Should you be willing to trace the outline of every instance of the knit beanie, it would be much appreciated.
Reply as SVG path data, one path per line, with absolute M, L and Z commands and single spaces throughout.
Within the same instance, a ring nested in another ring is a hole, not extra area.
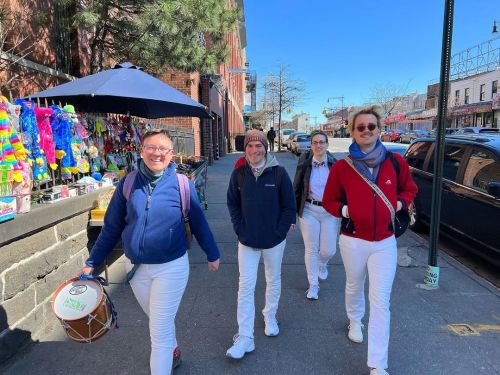
M 247 130 L 244 141 L 244 148 L 246 149 L 247 144 L 252 141 L 258 141 L 262 143 L 267 153 L 268 145 L 268 141 L 263 131 L 257 130 L 258 129 L 253 129 L 248 131 Z

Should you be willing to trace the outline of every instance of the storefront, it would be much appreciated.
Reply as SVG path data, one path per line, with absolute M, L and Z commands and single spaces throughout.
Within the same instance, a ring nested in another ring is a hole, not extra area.
M 495 94 L 495 95 L 492 100 L 492 108 L 493 114 L 492 127 L 499 128 L 500 126 L 500 94 Z
M 408 128 L 408 124 L 406 116 L 406 114 L 397 114 L 395 115 L 391 115 L 385 118 L 384 122 L 385 128 L 384 130 L 398 129 L 399 130 L 407 130 Z
M 492 100 L 487 102 L 469 104 L 452 107 L 450 110 L 450 115 L 453 127 L 457 127 L 457 128 L 474 126 L 483 127 L 489 127 L 493 126 L 493 119 Z
M 406 116 L 408 123 L 408 130 L 418 130 L 431 131 L 436 120 L 436 115 L 437 111 L 434 107 L 433 109 L 412 111 L 407 113 Z

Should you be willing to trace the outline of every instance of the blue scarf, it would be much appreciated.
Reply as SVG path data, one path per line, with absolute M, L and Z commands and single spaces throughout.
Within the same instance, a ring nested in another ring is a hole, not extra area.
M 375 182 L 379 172 L 380 164 L 385 160 L 386 156 L 386 148 L 379 139 L 377 142 L 373 150 L 368 153 L 364 153 L 360 148 L 358 144 L 354 142 L 350 145 L 349 150 L 354 166 L 368 179 L 373 182 Z M 373 173 L 368 169 L 373 167 Z

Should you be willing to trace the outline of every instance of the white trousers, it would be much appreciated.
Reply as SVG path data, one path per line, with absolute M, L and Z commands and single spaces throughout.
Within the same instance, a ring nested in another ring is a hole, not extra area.
M 309 286 L 315 286 L 319 285 L 318 279 L 319 267 L 326 265 L 331 258 L 335 255 L 337 247 L 337 240 L 340 224 L 340 218 L 337 218 L 328 213 L 323 207 L 314 205 L 306 202 L 304 207 L 303 216 L 299 218 L 300 227 L 303 238 L 305 249 L 305 262 Z
M 137 300 L 149 319 L 149 325 L 151 344 L 150 366 L 152 375 L 171 375 L 173 351 L 177 345 L 175 330 L 175 317 L 187 284 L 189 273 L 189 262 L 187 253 L 182 257 L 167 263 L 159 264 L 141 264 L 130 282 L 132 289 Z M 126 266 L 127 272 L 132 268 L 132 264 L 127 259 Z
M 350 320 L 360 323 L 365 313 L 365 303 L 364 286 L 367 273 L 369 280 L 369 297 L 370 309 L 368 329 L 368 358 L 367 363 L 368 367 L 384 369 L 388 367 L 388 349 L 390 333 L 390 298 L 397 265 L 397 245 L 394 235 L 381 241 L 367 241 L 342 235 L 340 235 L 339 246 L 346 273 L 345 299 L 347 315 Z
M 262 312 L 265 318 L 270 317 L 275 317 L 278 307 L 281 291 L 281 265 L 286 239 L 279 244 L 272 248 L 266 249 L 258 249 L 249 247 L 239 243 L 238 244 L 239 285 L 238 296 L 237 319 L 239 327 L 239 335 L 253 338 L 255 315 L 255 289 L 260 258 L 262 253 L 265 268 L 266 290 L 265 306 Z

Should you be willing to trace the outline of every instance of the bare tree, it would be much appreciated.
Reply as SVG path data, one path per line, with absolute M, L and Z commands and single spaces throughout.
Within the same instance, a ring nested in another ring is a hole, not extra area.
M 249 115 L 253 128 L 256 125 L 262 126 L 268 123 L 269 119 L 269 113 L 263 108 L 258 110 L 257 110 L 250 113 Z
M 264 86 L 265 94 L 269 103 L 268 107 L 271 112 L 271 116 L 273 119 L 273 124 L 276 116 L 278 117 L 278 147 L 281 152 L 281 123 L 283 112 L 291 112 L 295 106 L 301 102 L 304 98 L 305 88 L 303 81 L 292 78 L 292 76 L 288 66 L 280 64 L 276 69 L 276 71 L 266 76 L 264 80 Z
M 381 115 L 387 116 L 393 113 L 394 109 L 401 103 L 403 99 L 408 93 L 408 89 L 410 82 L 409 80 L 406 84 L 397 84 L 390 82 L 383 84 L 379 84 L 375 86 L 370 89 L 370 104 L 378 104 L 382 109 L 384 113 Z
M 26 6 L 18 10 L 9 10 L 8 3 L 4 0 L 0 0 L 0 72 L 2 72 L 0 79 L 0 92 L 6 93 L 12 90 L 16 90 L 18 85 L 24 78 L 25 70 L 19 66 L 19 62 L 26 57 L 33 51 L 35 44 L 33 37 L 30 33 L 30 29 L 26 27 L 30 21 L 29 17 L 30 13 Z

